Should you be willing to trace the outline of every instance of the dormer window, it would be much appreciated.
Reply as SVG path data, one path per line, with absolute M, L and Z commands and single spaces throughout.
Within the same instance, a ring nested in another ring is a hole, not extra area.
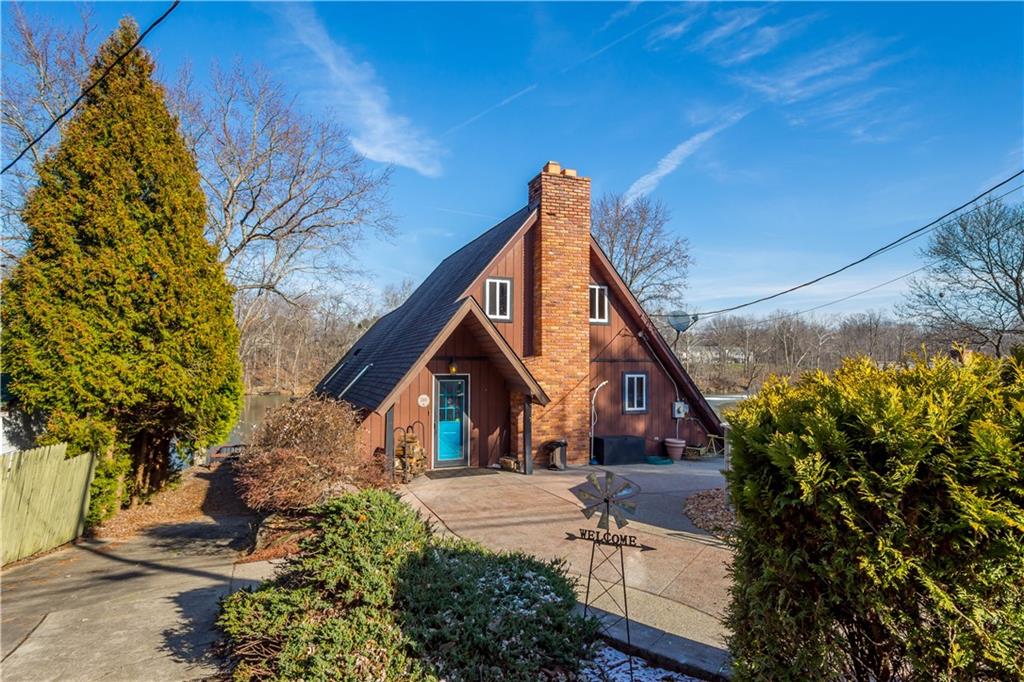
M 607 324 L 609 320 L 608 291 L 606 286 L 600 285 L 590 285 L 589 290 L 589 321 L 592 323 Z
M 505 278 L 488 278 L 485 283 L 485 312 L 490 319 L 500 321 L 509 321 L 512 317 L 512 280 Z

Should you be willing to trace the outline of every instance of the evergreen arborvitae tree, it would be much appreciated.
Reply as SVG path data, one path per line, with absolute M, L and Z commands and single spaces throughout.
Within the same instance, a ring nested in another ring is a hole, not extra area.
M 155 64 L 147 52 L 137 48 L 110 72 L 79 107 L 59 145 L 38 166 L 39 183 L 26 202 L 22 218 L 30 230 L 30 246 L 3 288 L 3 365 L 11 377 L 11 390 L 24 410 L 46 415 L 45 442 L 68 441 L 74 451 L 91 451 L 102 455 L 94 484 L 91 522 L 109 516 L 128 496 L 133 501 L 163 486 L 170 472 L 172 444 L 179 453 L 209 445 L 225 435 L 238 415 L 243 390 L 238 352 L 238 335 L 232 313 L 232 292 L 213 248 L 204 239 L 205 205 L 196 164 L 166 106 L 164 89 L 152 78 Z M 89 78 L 90 83 L 138 38 L 138 26 L 127 17 L 96 54 Z

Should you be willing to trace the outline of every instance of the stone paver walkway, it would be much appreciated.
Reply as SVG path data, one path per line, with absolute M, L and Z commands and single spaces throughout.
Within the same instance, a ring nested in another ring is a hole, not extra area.
M 726 570 L 732 553 L 721 541 L 693 527 L 682 511 L 683 500 L 695 491 L 723 486 L 721 458 L 697 462 L 681 462 L 669 466 L 641 465 L 610 467 L 613 472 L 625 476 L 640 486 L 637 517 L 625 530 L 656 551 L 625 550 L 629 613 L 635 624 L 630 630 L 632 644 L 648 655 L 707 676 L 728 675 L 728 658 L 722 619 L 727 602 L 729 581 Z M 581 505 L 568 490 L 600 467 L 576 467 L 564 472 L 538 471 L 530 477 L 505 471 L 439 479 L 419 478 L 404 488 L 404 496 L 444 530 L 498 550 L 520 550 L 541 558 L 564 558 L 570 572 L 580 578 L 581 599 L 590 560 L 591 543 L 567 540 L 565 534 L 596 527 L 596 519 L 586 520 L 580 512 Z M 596 604 L 609 613 L 620 613 L 620 606 L 607 595 Z M 614 633 L 616 639 L 626 639 L 621 626 Z

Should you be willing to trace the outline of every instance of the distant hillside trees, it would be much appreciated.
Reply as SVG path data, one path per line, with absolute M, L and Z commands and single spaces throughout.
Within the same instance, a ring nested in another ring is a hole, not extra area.
M 204 238 L 205 201 L 196 164 L 166 104 L 164 89 L 153 80 L 154 62 L 146 51 L 137 49 L 119 63 L 78 108 L 57 144 L 36 167 L 38 183 L 28 196 L 20 217 L 28 229 L 28 248 L 3 286 L 3 325 L 4 369 L 12 376 L 11 390 L 24 409 L 47 415 L 46 439 L 70 441 L 75 449 L 103 453 L 95 484 L 96 520 L 112 512 L 125 497 L 136 500 L 162 487 L 173 470 L 172 453 L 185 454 L 220 440 L 229 430 L 239 413 L 242 389 L 237 330 L 232 319 L 232 291 L 214 249 Z M 92 63 L 89 78 L 95 79 L 138 38 L 138 27 L 127 18 L 101 47 Z
M 909 354 L 920 350 L 924 345 L 937 350 L 948 348 L 948 343 L 909 321 L 895 319 L 878 311 L 837 315 L 830 318 L 805 317 L 781 310 L 764 317 L 733 315 L 714 316 L 700 322 L 676 339 L 674 331 L 664 328 L 662 332 L 697 383 L 704 391 L 726 393 L 754 393 L 771 374 L 797 377 L 808 371 L 821 370 L 829 371 L 838 367 L 844 358 L 862 356 L 871 358 L 883 366 L 906 360 Z
M 1024 342 L 1024 204 L 1007 205 L 998 200 L 978 205 L 954 220 L 940 225 L 933 233 L 921 256 L 930 264 L 924 276 L 914 279 L 904 309 L 908 317 L 919 322 L 947 341 L 964 343 L 999 356 L 1004 355 L 1015 345 Z

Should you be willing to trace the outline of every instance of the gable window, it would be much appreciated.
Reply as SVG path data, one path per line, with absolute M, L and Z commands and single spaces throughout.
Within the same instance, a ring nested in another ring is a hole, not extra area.
M 627 413 L 641 413 L 647 411 L 647 382 L 648 378 L 646 373 L 623 373 L 623 411 Z
M 591 323 L 609 323 L 608 291 L 607 287 L 602 285 L 590 285 L 589 290 L 589 319 Z
M 485 309 L 487 316 L 493 320 L 511 320 L 512 314 L 511 310 L 512 300 L 512 280 L 505 278 L 488 278 L 485 283 Z

